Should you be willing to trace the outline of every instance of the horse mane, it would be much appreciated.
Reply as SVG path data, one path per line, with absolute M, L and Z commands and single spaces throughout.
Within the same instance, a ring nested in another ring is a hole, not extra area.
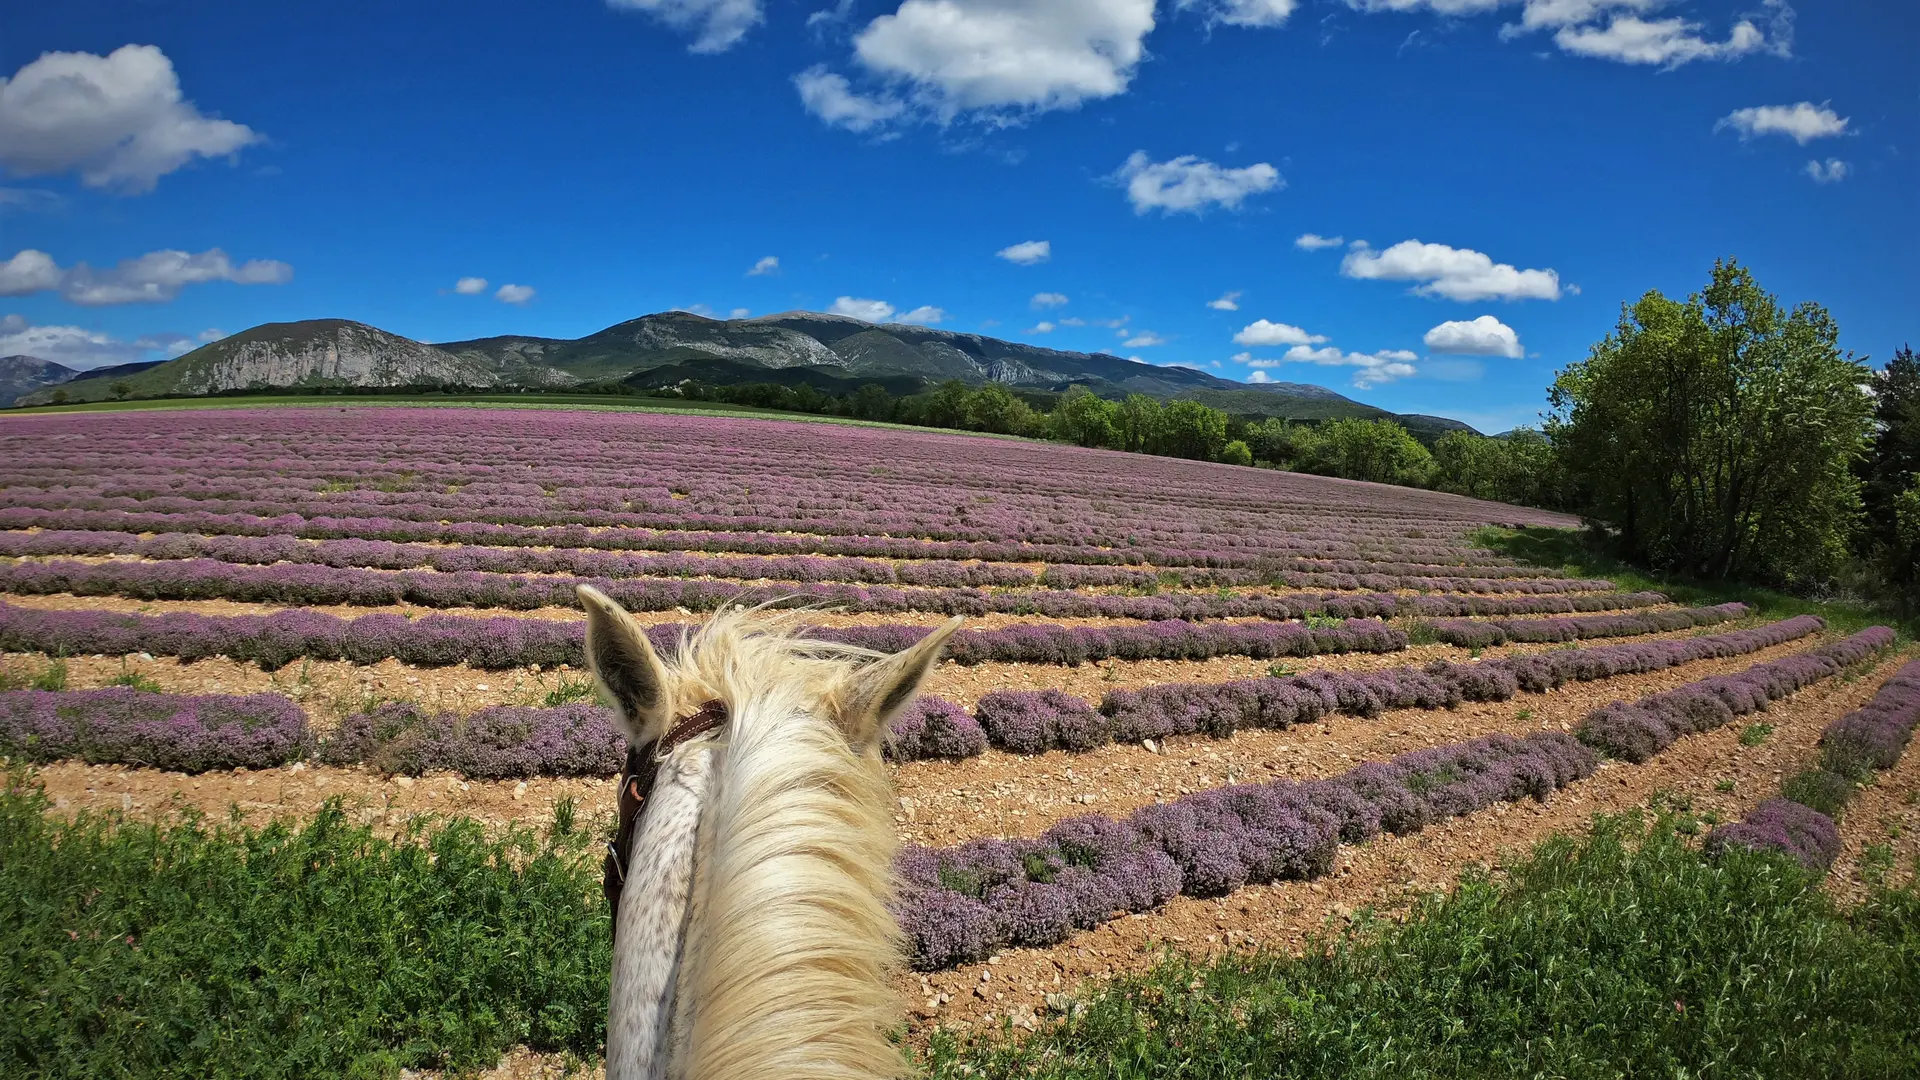
M 880 653 L 799 637 L 795 615 L 733 608 L 683 639 L 677 656 L 667 660 L 676 709 L 717 697 L 731 710 L 722 761 L 701 819 L 684 961 L 677 996 L 689 1011 L 675 1027 L 674 1074 L 684 1078 L 881 1080 L 905 1073 L 905 1058 L 886 1036 L 901 1018 L 888 978 L 902 958 L 901 934 L 885 903 L 894 894 L 891 788 L 871 731 L 851 742 L 845 728 L 851 677 Z

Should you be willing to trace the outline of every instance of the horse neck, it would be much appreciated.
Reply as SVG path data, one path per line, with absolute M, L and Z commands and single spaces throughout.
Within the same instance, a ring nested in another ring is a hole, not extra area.
M 897 842 L 892 825 L 890 788 L 877 755 L 853 753 L 837 730 L 791 692 L 737 705 L 701 822 L 680 982 L 681 1013 L 674 1024 L 686 1037 L 677 1045 L 672 1076 L 689 1080 L 802 1080 L 877 1080 L 902 1075 L 905 1061 L 885 1033 L 899 1020 L 888 978 L 900 955 L 900 932 L 885 904 L 892 891 L 891 863 Z

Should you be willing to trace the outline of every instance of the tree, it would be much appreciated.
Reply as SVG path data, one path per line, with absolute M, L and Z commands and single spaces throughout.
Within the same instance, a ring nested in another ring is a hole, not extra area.
M 1157 439 L 1152 443 L 1154 451 L 1165 455 L 1200 460 L 1213 460 L 1227 441 L 1228 418 L 1226 413 L 1195 401 L 1181 399 L 1169 402 L 1161 412 Z
M 879 383 L 864 383 L 848 398 L 848 414 L 856 418 L 879 421 L 892 420 L 896 405 L 893 396 Z
M 123 380 L 117 380 L 110 385 L 109 390 L 116 399 L 126 399 L 133 391 L 133 387 L 130 382 Z
M 964 383 L 956 379 L 944 382 L 927 397 L 924 412 L 924 421 L 930 426 L 960 429 L 965 428 L 967 423 L 970 392 Z
M 1433 467 L 1432 455 L 1400 425 L 1391 421 L 1344 418 L 1328 421 L 1317 428 L 1318 444 L 1308 467 L 1313 471 L 1359 480 L 1421 487 L 1427 482 Z
M 1051 413 L 1049 422 L 1052 437 L 1086 447 L 1112 446 L 1116 441 L 1116 423 L 1119 407 L 1116 403 L 1102 399 L 1083 386 L 1075 386 L 1067 392 Z
M 1513 465 L 1504 440 L 1489 438 L 1470 431 L 1454 430 L 1446 433 L 1435 444 L 1431 452 L 1435 464 L 1434 487 L 1439 490 L 1481 499 L 1504 501 L 1511 490 Z
M 51 395 L 50 399 L 52 404 L 59 405 L 67 404 L 70 400 L 71 396 L 67 388 L 61 387 L 54 390 Z
M 1904 345 L 1872 380 L 1876 433 L 1859 469 L 1865 508 L 1858 548 L 1870 567 L 1908 609 L 1920 605 L 1920 358 Z
M 1865 447 L 1870 411 L 1867 369 L 1837 349 L 1837 326 L 1823 307 L 1805 302 L 1787 314 L 1744 268 L 1728 260 L 1716 262 L 1707 288 L 1679 303 L 1653 290 L 1624 310 L 1615 332 L 1558 375 L 1549 395 L 1555 412 L 1547 428 L 1587 513 L 1613 526 L 1626 556 L 1699 577 L 1756 579 L 1791 585 L 1823 580 L 1837 568 L 1861 501 L 1852 463 Z
M 1253 455 L 1247 443 L 1242 440 L 1234 440 L 1227 443 L 1220 453 L 1219 458 L 1223 463 L 1245 466 L 1251 466 L 1253 462 Z
M 1114 448 L 1140 453 L 1151 452 L 1157 445 L 1163 408 L 1158 400 L 1143 394 L 1134 393 L 1127 396 L 1119 405 L 1115 417 L 1115 436 Z
M 1003 434 L 1025 434 L 1035 426 L 1036 420 L 1032 407 L 1016 396 L 1004 385 L 991 382 L 969 395 L 966 408 L 967 418 L 966 425 L 969 429 Z
M 1318 445 L 1317 436 L 1312 426 L 1294 424 L 1280 418 L 1269 418 L 1248 426 L 1245 432 L 1245 439 L 1255 460 L 1266 462 L 1287 468 L 1300 467 L 1303 462 L 1311 458 Z

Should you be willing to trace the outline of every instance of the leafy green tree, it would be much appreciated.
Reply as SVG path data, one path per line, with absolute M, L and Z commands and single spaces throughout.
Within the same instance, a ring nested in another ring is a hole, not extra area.
M 1232 440 L 1227 443 L 1220 453 L 1219 459 L 1224 463 L 1235 465 L 1248 466 L 1253 465 L 1253 455 L 1247 443 L 1243 440 Z
M 1439 490 L 1481 499 L 1501 501 L 1507 499 L 1512 489 L 1513 463 L 1504 440 L 1486 437 L 1470 431 L 1454 430 L 1447 433 L 1437 440 L 1431 452 L 1435 464 L 1434 487 Z
M 71 395 L 68 389 L 61 387 L 54 390 L 51 395 L 51 403 L 57 405 L 63 405 L 68 403 L 71 399 Z
M 1908 610 L 1920 606 L 1920 360 L 1908 346 L 1900 348 L 1882 371 L 1875 373 L 1872 382 L 1876 428 L 1869 451 L 1860 467 L 1865 508 L 1859 546 L 1870 568 Z
M 1227 441 L 1228 418 L 1225 412 L 1194 401 L 1181 399 L 1169 402 L 1161 412 L 1158 435 L 1152 447 L 1162 455 L 1202 460 L 1214 460 Z
M 927 397 L 924 407 L 923 421 L 930 426 L 958 429 L 964 429 L 967 425 L 971 393 L 965 383 L 957 379 L 944 382 Z
M 867 383 L 860 386 L 848 400 L 848 411 L 851 416 L 867 420 L 884 421 L 893 419 L 895 410 L 895 398 L 879 383 Z
M 1113 446 L 1116 442 L 1116 424 L 1119 407 L 1116 403 L 1102 399 L 1083 386 L 1075 386 L 1067 392 L 1051 413 L 1049 421 L 1050 434 L 1055 438 L 1086 447 Z
M 1309 469 L 1351 479 L 1423 487 L 1433 470 L 1433 456 L 1400 425 L 1391 421 L 1344 418 L 1326 422 L 1316 430 L 1317 442 Z
M 133 387 L 131 383 L 125 380 L 117 380 L 110 385 L 109 390 L 116 399 L 123 400 L 131 395 L 133 391 Z
M 974 430 L 1005 434 L 1024 434 L 1034 428 L 1036 419 L 1033 409 L 1001 383 L 990 383 L 969 395 L 966 406 L 967 416 L 966 428 Z
M 1707 578 L 1750 578 L 1792 585 L 1826 579 L 1839 565 L 1860 504 L 1859 484 L 1850 466 L 1865 447 L 1872 406 L 1864 389 L 1869 371 L 1837 348 L 1837 325 L 1822 306 L 1804 302 L 1788 313 L 1735 261 L 1716 261 L 1708 287 L 1680 303 L 1653 291 L 1624 308 L 1616 331 L 1559 374 L 1550 393 L 1554 411 L 1548 430 L 1589 514 L 1615 527 L 1626 556 Z
M 1158 443 L 1163 407 L 1158 400 L 1143 394 L 1134 393 L 1127 396 L 1118 406 L 1115 416 L 1115 436 L 1113 448 L 1143 453 L 1152 451 Z
M 1254 459 L 1287 468 L 1303 467 L 1303 462 L 1311 459 L 1317 449 L 1319 439 L 1310 425 L 1296 424 L 1277 418 L 1269 418 L 1246 427 L 1245 438 Z

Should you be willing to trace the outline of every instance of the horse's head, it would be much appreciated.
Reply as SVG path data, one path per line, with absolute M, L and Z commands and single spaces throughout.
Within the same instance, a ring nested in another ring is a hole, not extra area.
M 959 618 L 890 657 L 797 635 L 791 618 L 737 610 L 719 614 L 663 659 L 636 621 L 603 594 L 582 587 L 588 663 L 632 746 L 653 747 L 682 719 L 703 709 L 726 719 L 714 730 L 668 750 L 628 854 L 628 886 L 620 902 L 608 1049 L 608 1080 L 651 1074 L 709 1078 L 897 1076 L 902 1060 L 885 1036 L 899 1016 L 886 979 L 900 955 L 899 931 L 885 904 L 894 890 L 890 864 L 896 847 L 889 782 L 878 751 L 890 719 L 911 701 Z

